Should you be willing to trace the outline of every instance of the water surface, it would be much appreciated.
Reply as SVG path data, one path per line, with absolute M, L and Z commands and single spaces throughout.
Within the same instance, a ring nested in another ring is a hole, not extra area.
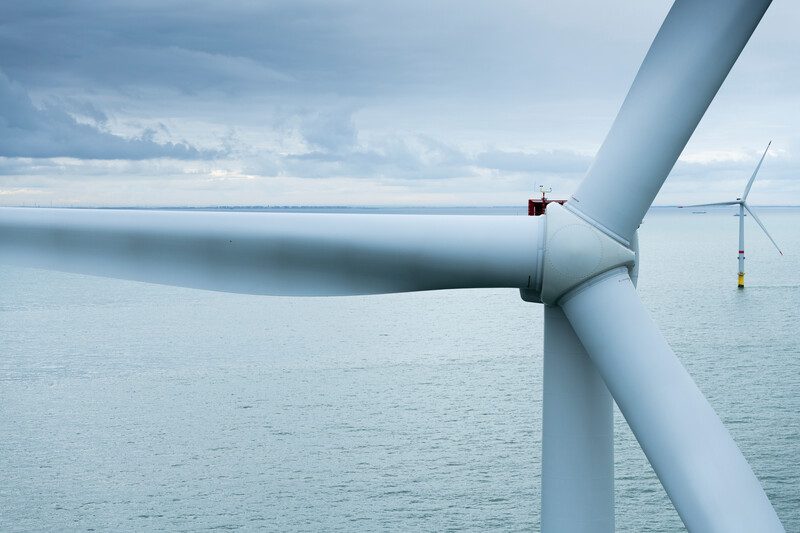
M 381 296 L 302 299 L 232 295 L 0 266 L 0 530 L 133 530 L 266 529 L 279 531 L 470 530 L 530 531 L 539 529 L 542 347 L 542 307 L 523 303 L 514 290 L 469 290 Z M 677 209 L 654 209 L 642 225 L 640 293 L 674 349 L 728 427 L 762 483 L 788 531 L 800 531 L 800 209 L 760 209 L 760 215 L 787 254 L 782 259 L 748 219 L 747 290 L 736 290 L 737 219 L 727 209 L 696 215 Z M 682 524 L 621 415 L 616 413 L 616 507 L 618 531 L 677 531 Z

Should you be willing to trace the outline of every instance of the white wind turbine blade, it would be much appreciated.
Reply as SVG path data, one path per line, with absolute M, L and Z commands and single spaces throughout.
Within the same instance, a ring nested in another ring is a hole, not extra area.
M 607 387 L 563 312 L 558 306 L 546 306 L 544 310 L 543 399 L 542 407 L 541 530 L 545 532 L 613 532 L 615 528 L 614 501 L 614 442 L 613 401 Z
M 285 295 L 334 295 L 383 293 L 473 287 L 536 288 L 540 245 L 540 217 L 482 216 L 299 214 L 220 212 L 1 208 L 0 213 L 0 263 L 237 293 Z
M 625 269 L 598 277 L 570 292 L 559 303 L 614 397 L 689 531 L 784 531 L 764 491 L 728 432 L 653 324 L 637 296 Z M 730 69 L 771 2 L 767 0 L 676 0 L 658 33 L 609 132 L 583 182 L 565 206 L 611 236 L 630 244 L 647 210 Z
M 683 205 L 678 207 L 685 208 L 701 207 L 722 206 L 737 205 L 741 202 L 737 201 L 729 201 L 727 202 L 718 202 L 701 204 Z
M 659 332 L 637 295 L 625 269 L 618 269 L 598 278 L 590 285 L 566 295 L 561 305 L 582 344 L 588 352 L 688 530 L 694 532 L 783 532 L 783 528 L 759 482 L 723 424 Z
M 769 233 L 764 225 L 757 215 L 755 214 L 747 203 L 743 203 L 744 208 L 746 209 L 761 228 L 772 243 L 780 254 L 780 255 L 784 255 L 780 249 L 775 241 Z
M 570 209 L 593 221 L 600 228 L 624 241 L 629 242 L 666 178 L 725 78 L 769 5 L 770 0 L 676 0 L 648 52 L 612 127 L 585 178 L 566 205 Z
M 743 194 L 741 198 L 742 202 L 746 201 L 748 195 L 758 172 L 762 164 L 771 144 L 770 140 L 753 173 L 750 178 L 746 186 Z

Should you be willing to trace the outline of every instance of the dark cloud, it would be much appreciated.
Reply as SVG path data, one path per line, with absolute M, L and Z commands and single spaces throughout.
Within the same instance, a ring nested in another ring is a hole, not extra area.
M 40 158 L 67 157 L 86 159 L 132 159 L 136 160 L 165 157 L 181 159 L 197 159 L 205 154 L 183 143 L 158 143 L 153 140 L 153 132 L 146 130 L 140 138 L 125 138 L 105 132 L 90 124 L 80 123 L 63 109 L 51 104 L 38 109 L 22 86 L 13 82 L 0 71 L 0 156 Z M 87 103 L 80 106 L 80 112 L 100 121 L 105 121 L 106 116 Z M 72 108 L 77 108 L 73 101 Z
M 105 124 L 108 120 L 108 116 L 89 101 L 81 100 L 77 98 L 67 97 L 62 97 L 55 100 L 51 107 L 59 107 L 66 112 L 74 116 L 86 118 L 98 125 Z
M 302 153 L 272 158 L 287 174 L 310 177 L 355 177 L 364 178 L 377 177 L 420 180 L 442 179 L 471 176 L 483 171 L 506 173 L 541 174 L 583 174 L 591 162 L 591 156 L 568 150 L 556 150 L 529 152 L 492 150 L 472 154 L 452 144 L 420 134 L 390 135 L 361 139 L 350 110 L 342 109 L 334 112 L 314 114 L 300 120 L 296 133 L 304 140 L 309 150 Z
M 574 18 L 574 5 L 561 7 L 537 5 L 523 0 L 510 0 L 500 4 L 471 2 L 468 6 L 456 0 L 393 2 L 329 2 L 320 0 L 232 1 L 113 1 L 109 2 L 47 0 L 4 4 L 0 65 L 12 76 L 27 84 L 47 85 L 91 83 L 94 88 L 165 87 L 189 93 L 205 91 L 286 95 L 324 92 L 359 97 L 405 93 L 412 89 L 417 93 L 486 96 L 524 92 L 563 97 L 565 90 L 576 94 L 591 83 L 594 91 L 618 85 L 613 75 L 633 72 L 653 34 L 638 28 L 612 40 L 591 40 L 586 17 Z M 663 0 L 655 6 L 629 15 L 648 21 L 654 31 L 668 4 Z M 583 10 L 607 18 L 605 10 L 584 6 Z M 630 41 L 642 41 L 631 48 Z
M 351 111 L 347 109 L 340 109 L 330 112 L 317 112 L 305 117 L 300 120 L 299 133 L 309 146 L 315 150 L 327 153 L 338 151 L 351 151 L 357 142 L 357 132 Z
M 456 149 L 423 137 L 386 137 L 332 150 L 313 150 L 308 152 L 286 156 L 275 160 L 282 174 L 314 178 L 327 178 L 342 177 L 367 179 L 374 178 L 401 180 L 421 180 L 444 179 L 470 175 L 474 172 L 467 157 Z
M 305 201 L 355 177 L 358 189 L 377 190 L 387 183 L 405 190 L 461 191 L 468 180 L 476 199 L 486 192 L 515 198 L 535 179 L 568 191 L 590 164 L 671 1 L 646 2 L 566 0 L 562 2 L 422 0 L 391 2 L 307 0 L 250 1 L 176 0 L 42 0 L 34 2 L 5 2 L 0 10 L 0 73 L 0 128 L 0 190 L 9 183 L 25 189 L 24 177 L 58 176 L 63 190 L 79 190 L 84 176 L 111 176 L 136 183 L 161 180 L 179 198 L 217 187 L 242 188 L 241 200 L 249 203 L 259 187 Z M 788 2 L 773 5 L 686 150 L 697 157 L 678 163 L 668 183 L 736 182 L 750 171 L 756 139 L 773 137 L 781 150 L 765 169 L 763 185 L 785 183 L 800 147 L 796 138 L 798 68 L 795 4 Z M 732 151 L 716 161 L 705 152 Z M 45 158 L 72 157 L 69 163 Z

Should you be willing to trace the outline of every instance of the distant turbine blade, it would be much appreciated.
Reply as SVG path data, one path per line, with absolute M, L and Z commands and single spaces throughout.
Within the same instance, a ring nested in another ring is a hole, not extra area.
M 755 214 L 747 203 L 744 203 L 743 205 L 745 209 L 746 209 L 761 228 L 780 254 L 783 255 L 782 251 L 780 249 L 775 241 L 769 233 L 764 225 L 757 215 Z
M 688 530 L 692 532 L 784 532 L 783 528 L 762 487 L 730 435 L 710 405 L 668 345 L 642 304 L 625 270 L 621 269 L 596 279 L 594 283 L 567 295 L 561 305 L 575 332 L 592 359 Z
M 0 263 L 188 287 L 238 293 L 312 296 L 386 293 L 457 288 L 486 287 L 536 288 L 541 217 L 483 216 L 311 214 L 124 210 L 2 208 L 0 212 Z
M 609 233 L 629 242 L 666 178 L 725 78 L 769 5 L 771 0 L 676 0 L 648 52 L 624 102 L 607 136 L 586 176 L 566 205 Z
M 731 201 L 727 202 L 720 202 L 701 204 L 696 204 L 690 205 L 680 206 L 678 207 L 685 208 L 701 207 L 714 206 L 720 206 L 737 205 L 741 202 L 735 201 Z
M 764 152 L 748 182 L 745 189 L 741 199 L 742 201 L 746 201 L 747 197 L 749 193 L 755 178 L 762 164 L 771 144 L 770 140 Z

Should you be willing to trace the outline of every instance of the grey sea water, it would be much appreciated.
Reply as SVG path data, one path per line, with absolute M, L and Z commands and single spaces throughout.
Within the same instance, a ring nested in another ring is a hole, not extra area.
M 363 297 L 294 299 L 223 294 L 0 266 L 0 531 L 265 529 L 275 531 L 397 531 L 482 530 L 526 531 L 539 530 L 542 346 L 542 307 L 523 303 L 514 290 L 474 290 Z M 641 229 L 642 258 L 639 291 L 673 348 L 725 423 L 762 482 L 788 532 L 800 528 L 800 209 L 765 209 L 758 211 L 786 254 L 781 258 L 751 220 L 747 220 L 747 289 L 736 290 L 737 219 L 726 209 L 695 215 L 688 210 L 652 209 Z M 616 512 L 618 531 L 680 531 L 683 526 L 621 415 L 616 413 Z

